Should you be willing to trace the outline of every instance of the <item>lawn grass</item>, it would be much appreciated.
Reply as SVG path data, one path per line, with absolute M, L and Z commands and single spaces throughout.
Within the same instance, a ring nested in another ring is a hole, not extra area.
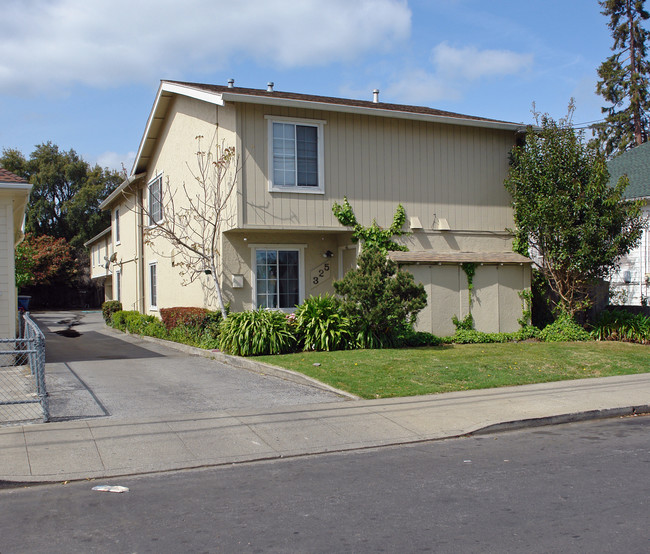
M 418 395 L 594 377 L 600 377 L 650 372 L 650 346 L 617 342 L 549 343 L 523 343 L 451 345 L 437 347 L 326 352 L 310 352 L 273 356 L 262 356 L 255 359 L 302 373 L 335 387 L 368 399 Z

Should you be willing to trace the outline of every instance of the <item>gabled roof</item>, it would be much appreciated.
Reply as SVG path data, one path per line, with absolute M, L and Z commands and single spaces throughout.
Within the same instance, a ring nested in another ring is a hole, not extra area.
M 630 183 L 625 192 L 625 198 L 650 198 L 650 142 L 646 142 L 636 147 L 621 154 L 608 162 L 608 167 L 610 174 L 610 184 L 615 184 L 622 175 L 627 174 Z
M 5 169 L 0 167 L 0 192 L 7 193 L 13 196 L 14 200 L 13 207 L 14 233 L 14 246 L 18 245 L 24 237 L 25 212 L 32 187 L 27 180 Z
M 515 132 L 526 129 L 524 124 L 497 120 L 455 113 L 427 107 L 395 104 L 275 91 L 175 81 L 162 81 L 160 86 L 139 147 L 131 174 L 144 172 L 158 138 L 170 102 L 175 95 L 186 96 L 217 105 L 223 106 L 227 102 L 253 103 L 277 106 L 363 114 L 376 116 L 418 120 L 450 124 L 507 130 Z
M 5 169 L 0 167 L 0 183 L 4 185 L 5 184 L 28 184 L 27 180 Z
M 99 233 L 84 243 L 84 247 L 88 247 L 89 245 L 93 244 L 99 240 L 100 239 L 111 233 L 112 229 L 113 228 L 109 226 L 109 227 Z

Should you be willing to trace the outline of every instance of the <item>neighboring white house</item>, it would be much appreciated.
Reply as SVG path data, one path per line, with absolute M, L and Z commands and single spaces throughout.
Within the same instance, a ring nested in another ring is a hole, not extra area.
M 147 241 L 146 230 L 155 222 L 164 221 L 169 208 L 160 192 L 168 187 L 180 203 L 184 186 L 196 194 L 196 136 L 234 148 L 237 156 L 236 186 L 228 207 L 230 216 L 219 237 L 221 287 L 233 312 L 262 307 L 290 310 L 309 296 L 333 292 L 332 282 L 355 265 L 357 248 L 351 241 L 351 229 L 341 226 L 332 213 L 332 204 L 348 198 L 361 225 L 390 226 L 397 204 L 404 206 L 411 235 L 402 241 L 411 251 L 395 259 L 426 286 L 429 302 L 418 318 L 418 328 L 440 335 L 453 334 L 452 315 L 463 319 L 469 308 L 467 278 L 461 264 L 476 263 L 472 312 L 479 331 L 515 331 L 523 309 L 518 293 L 530 288 L 530 260 L 512 253 L 512 235 L 507 231 L 514 226 L 511 200 L 503 185 L 508 169 L 508 154 L 525 128 L 520 124 L 446 112 L 426 107 L 391 104 L 374 100 L 354 100 L 259 89 L 162 81 L 129 177 L 100 206 L 111 212 L 113 253 L 109 255 L 113 298 L 121 301 L 125 309 L 156 315 L 160 308 L 179 306 L 217 307 L 207 274 L 188 286 L 182 286 L 178 251 L 162 239 Z
M 610 283 L 610 292 L 619 292 L 623 294 L 614 295 L 613 303 L 632 305 L 650 304 L 650 153 L 650 143 L 644 143 L 616 157 L 608 163 L 611 183 L 616 183 L 621 176 L 626 174 L 630 182 L 625 194 L 627 199 L 640 200 L 644 203 L 642 210 L 646 218 L 646 225 L 639 245 L 621 260 L 620 268 L 612 277 Z
M 25 211 L 32 186 L 24 179 L 0 167 L 0 338 L 15 338 L 17 329 L 17 291 L 15 283 L 15 247 L 24 239 L 24 229 Z

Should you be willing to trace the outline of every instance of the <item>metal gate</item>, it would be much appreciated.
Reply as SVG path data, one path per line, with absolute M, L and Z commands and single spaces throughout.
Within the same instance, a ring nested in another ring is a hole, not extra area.
M 45 382 L 45 336 L 26 312 L 22 317 L 21 324 L 21 337 L 14 339 L 0 339 L 0 425 L 15 424 L 37 421 L 47 422 L 49 418 L 48 400 Z

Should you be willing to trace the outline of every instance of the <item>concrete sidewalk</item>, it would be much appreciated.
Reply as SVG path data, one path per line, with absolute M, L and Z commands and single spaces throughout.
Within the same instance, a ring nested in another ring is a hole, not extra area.
M 18 482 L 55 481 L 116 476 L 202 467 L 233 463 L 400 444 L 459 436 L 480 431 L 512 428 L 634 413 L 650 413 L 650 373 L 632 376 L 592 379 L 384 400 L 353 401 L 261 410 L 231 410 L 145 420 L 95 419 L 14 427 L 0 428 L 0 480 Z

